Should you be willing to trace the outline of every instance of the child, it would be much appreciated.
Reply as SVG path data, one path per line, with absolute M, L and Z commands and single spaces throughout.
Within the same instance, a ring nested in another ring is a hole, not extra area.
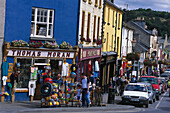
M 80 108 L 81 100 L 80 101 L 81 93 L 81 85 L 79 83 L 77 86 L 77 96 L 76 94 L 78 102 Z

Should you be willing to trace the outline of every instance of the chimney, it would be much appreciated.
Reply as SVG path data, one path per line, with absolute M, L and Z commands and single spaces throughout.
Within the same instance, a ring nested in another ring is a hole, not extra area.
M 114 0 L 109 0 L 113 3 L 114 3 Z

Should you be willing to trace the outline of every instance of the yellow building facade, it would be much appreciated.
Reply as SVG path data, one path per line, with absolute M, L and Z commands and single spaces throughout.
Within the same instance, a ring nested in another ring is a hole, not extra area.
M 107 52 L 112 51 L 117 52 L 118 56 L 117 58 L 120 58 L 121 54 L 121 41 L 122 35 L 121 37 L 122 33 L 122 19 L 123 11 L 121 10 L 116 6 L 108 0 L 106 0 L 105 4 L 104 13 L 104 19 L 103 32 L 104 30 L 103 35 L 103 42 L 106 42 L 102 44 L 104 45 L 103 46 L 102 50 L 103 52 Z

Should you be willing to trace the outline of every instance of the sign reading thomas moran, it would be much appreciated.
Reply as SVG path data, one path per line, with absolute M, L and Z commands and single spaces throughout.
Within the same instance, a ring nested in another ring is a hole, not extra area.
M 67 52 L 53 51 L 42 51 L 34 50 L 36 51 L 30 50 L 9 50 L 8 54 L 7 55 L 7 56 L 11 56 L 26 57 L 42 57 L 57 58 L 68 58 L 73 59 L 74 58 L 74 54 L 76 53 L 72 52 Z

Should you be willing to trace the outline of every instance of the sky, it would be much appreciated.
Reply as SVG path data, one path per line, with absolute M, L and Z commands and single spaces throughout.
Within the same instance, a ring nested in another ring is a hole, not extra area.
M 126 3 L 127 5 L 128 3 L 128 10 L 142 8 L 146 9 L 149 8 L 153 10 L 159 11 L 163 11 L 170 12 L 170 0 L 114 0 L 115 4 L 120 7 L 122 8 L 126 8 L 127 7 Z

